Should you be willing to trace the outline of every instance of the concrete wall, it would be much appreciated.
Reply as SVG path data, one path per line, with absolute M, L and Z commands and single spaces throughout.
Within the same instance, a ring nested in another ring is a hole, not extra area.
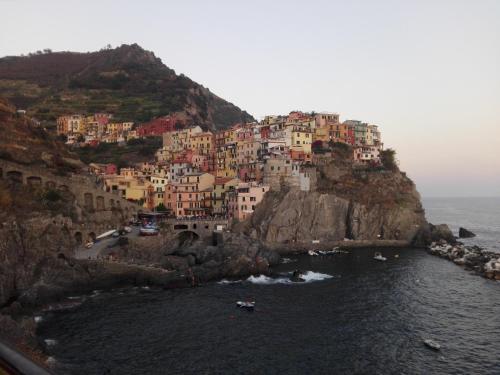
M 75 198 L 80 206 L 85 208 L 90 211 L 101 211 L 110 210 L 118 208 L 130 212 L 130 215 L 137 213 L 140 207 L 134 203 L 122 199 L 117 194 L 109 193 L 99 188 L 89 177 L 81 175 L 63 176 L 57 176 L 53 174 L 48 170 L 44 168 L 27 166 L 11 162 L 0 160 L 0 178 L 10 180 L 14 182 L 25 184 L 35 187 L 42 187 L 59 190 L 63 192 L 70 192 Z

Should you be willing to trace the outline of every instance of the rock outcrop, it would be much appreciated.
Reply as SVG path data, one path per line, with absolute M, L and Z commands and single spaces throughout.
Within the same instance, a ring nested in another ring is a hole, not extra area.
M 460 243 L 450 244 L 443 240 L 437 242 L 433 242 L 429 248 L 429 253 L 452 261 L 456 264 L 463 267 L 467 270 L 474 271 L 484 277 L 489 279 L 500 280 L 500 253 L 496 253 L 485 250 L 477 246 L 466 246 Z
M 283 187 L 280 191 L 272 191 L 266 195 L 249 220 L 235 225 L 237 230 L 262 240 L 266 245 L 278 247 L 285 244 L 308 245 L 313 241 L 330 242 L 346 239 L 357 240 L 406 240 L 410 245 L 421 231 L 428 228 L 418 193 L 412 181 L 402 172 L 371 169 L 360 171 L 353 169 L 351 165 L 336 165 L 334 161 L 327 165 L 317 167 L 316 184 L 308 191 L 302 191 L 298 188 Z
M 471 238 L 476 236 L 476 234 L 462 227 L 460 227 L 459 230 L 459 238 Z

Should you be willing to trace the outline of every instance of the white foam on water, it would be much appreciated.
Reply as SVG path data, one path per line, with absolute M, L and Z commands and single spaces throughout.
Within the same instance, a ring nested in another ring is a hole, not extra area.
M 318 273 L 320 272 L 306 271 L 302 276 L 302 277 L 305 281 L 306 282 L 321 281 L 327 279 L 333 278 L 333 276 L 328 274 Z
M 281 263 L 285 264 L 290 263 L 296 262 L 298 261 L 297 259 L 285 258 L 281 258 Z
M 248 281 L 254 284 L 267 285 L 277 284 L 281 284 L 292 283 L 292 281 L 288 278 L 272 278 L 264 275 L 254 276 L 253 275 L 246 279 Z
M 291 281 L 289 276 L 285 277 L 274 278 L 263 275 L 255 276 L 251 276 L 246 280 L 254 284 L 266 285 L 279 284 L 300 284 L 307 283 L 329 279 L 334 277 L 334 276 L 326 274 L 311 271 L 307 271 L 301 275 L 305 282 L 295 282 Z M 293 273 L 291 272 L 288 274 L 290 275 Z
M 46 361 L 46 363 L 50 366 L 54 366 L 56 363 L 57 362 L 55 358 L 51 356 L 49 356 Z
M 243 281 L 241 280 L 231 280 L 223 279 L 216 283 L 219 284 L 223 285 L 234 284 L 240 283 Z
M 39 323 L 43 321 L 43 317 L 41 316 L 34 316 L 34 321 L 35 323 Z
M 47 346 L 53 346 L 57 344 L 57 341 L 54 339 L 45 339 L 44 341 Z

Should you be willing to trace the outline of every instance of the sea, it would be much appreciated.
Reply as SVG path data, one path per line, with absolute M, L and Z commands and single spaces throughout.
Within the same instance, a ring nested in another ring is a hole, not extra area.
M 448 224 L 456 236 L 460 227 L 464 227 L 477 235 L 469 239 L 459 239 L 467 245 L 477 245 L 494 252 L 500 252 L 500 197 L 486 198 L 468 198 L 422 198 L 427 220 L 434 224 Z
M 241 279 L 214 281 L 196 288 L 167 290 L 137 287 L 71 297 L 75 307 L 45 313 L 37 318 L 37 335 L 52 360 L 55 374 L 492 374 L 500 375 L 500 282 L 489 280 L 464 270 L 451 262 L 431 255 L 420 249 L 386 249 L 381 252 L 388 259 L 384 262 L 375 261 L 373 249 L 357 249 L 323 256 L 300 255 L 281 259 L 283 263 L 273 268 L 272 275 L 258 275 Z M 424 199 L 424 203 L 429 220 L 436 223 L 447 222 L 455 230 L 462 225 L 478 234 L 477 241 L 494 249 L 498 247 L 499 199 L 487 200 Z M 304 273 L 304 282 L 290 282 L 291 273 L 297 268 Z M 253 312 L 237 307 L 236 301 L 255 301 Z M 436 352 L 423 344 L 428 338 L 442 345 Z

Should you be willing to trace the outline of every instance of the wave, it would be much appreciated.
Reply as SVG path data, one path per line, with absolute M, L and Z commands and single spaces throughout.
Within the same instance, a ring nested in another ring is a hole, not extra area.
M 223 279 L 216 283 L 219 284 L 223 285 L 234 284 L 240 283 L 244 280 L 231 280 Z
M 57 341 L 54 339 L 45 339 L 44 341 L 47 346 L 53 346 L 57 344 Z
M 246 281 L 250 282 L 254 284 L 264 285 L 283 284 L 301 284 L 296 282 L 291 281 L 289 276 L 283 277 L 273 278 L 268 276 L 262 275 L 257 276 L 250 276 Z M 302 278 L 305 279 L 303 283 L 307 283 L 329 279 L 334 277 L 334 276 L 317 272 L 312 271 L 308 271 L 302 274 Z M 289 275 L 293 274 L 290 271 Z
M 297 259 L 285 258 L 281 258 L 281 263 L 284 264 L 296 262 L 298 261 Z
M 302 276 L 302 277 L 306 282 L 319 281 L 325 280 L 328 279 L 335 277 L 333 276 L 328 274 L 318 273 L 320 272 L 306 271 Z

